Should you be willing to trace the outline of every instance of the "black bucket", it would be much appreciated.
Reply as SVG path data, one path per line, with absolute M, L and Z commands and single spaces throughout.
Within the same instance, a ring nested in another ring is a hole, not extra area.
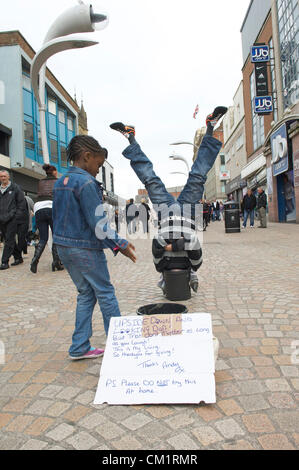
M 168 300 L 175 301 L 180 301 L 187 300 L 191 298 L 190 282 L 190 270 L 170 270 L 168 271 L 164 271 L 163 273 L 165 284 L 165 295 Z
M 143 306 L 138 308 L 137 313 L 139 315 L 147 315 L 174 314 L 178 314 L 187 313 L 188 311 L 187 307 L 183 305 L 172 303 L 174 304 L 166 303 L 160 303 L 156 304 L 151 304 Z

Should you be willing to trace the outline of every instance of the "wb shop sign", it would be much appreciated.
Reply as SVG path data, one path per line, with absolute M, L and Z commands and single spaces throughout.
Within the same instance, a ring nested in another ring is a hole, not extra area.
M 271 137 L 272 164 L 273 166 L 273 175 L 276 176 L 287 171 L 289 165 L 288 146 L 288 142 L 287 129 L 286 124 L 283 124 Z
M 271 95 L 269 95 L 268 72 L 267 68 L 269 68 L 267 64 L 270 60 L 269 46 L 265 45 L 254 45 L 251 49 L 251 62 L 254 63 L 255 71 L 255 76 L 256 96 L 254 102 L 254 110 L 256 114 L 268 114 L 273 112 L 273 99 Z

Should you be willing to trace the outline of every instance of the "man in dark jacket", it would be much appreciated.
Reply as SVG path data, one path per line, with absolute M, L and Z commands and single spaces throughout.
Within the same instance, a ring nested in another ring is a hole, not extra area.
M 254 216 L 256 204 L 256 198 L 253 194 L 251 189 L 248 189 L 246 194 L 243 199 L 243 205 L 244 215 L 243 228 L 246 228 L 248 216 L 250 217 L 250 227 L 253 228 L 254 226 Z
M 139 210 L 139 218 L 141 221 L 143 229 L 143 233 L 148 233 L 149 231 L 149 226 L 150 212 L 150 208 L 145 199 L 143 199 L 142 198 L 141 203 L 138 208 Z
M 1 184 L 0 189 L 0 229 L 4 237 L 4 247 L 2 255 L 2 263 L 0 267 L 1 271 L 9 268 L 9 259 L 13 253 L 16 261 L 12 264 L 13 266 L 21 263 L 16 260 L 22 259 L 22 255 L 19 249 L 15 244 L 15 239 L 17 231 L 17 220 L 22 217 L 22 212 L 25 204 L 26 204 L 23 191 L 21 189 L 17 184 L 10 182 L 10 174 L 6 171 L 0 171 L 0 180 Z
M 263 189 L 261 187 L 259 188 L 258 189 L 258 197 L 257 206 L 260 224 L 261 225 L 257 228 L 267 228 L 266 208 L 267 206 L 267 197 Z

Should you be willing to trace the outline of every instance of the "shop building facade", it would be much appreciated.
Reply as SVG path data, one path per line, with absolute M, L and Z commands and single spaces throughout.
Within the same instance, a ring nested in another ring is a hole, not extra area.
M 245 122 L 243 88 L 243 83 L 241 80 L 233 99 L 233 106 L 229 107 L 228 111 L 224 117 L 223 123 L 224 139 L 224 146 L 223 150 L 225 155 L 225 160 L 227 179 L 225 188 L 227 197 L 232 199 L 240 203 L 243 197 L 244 188 L 247 186 L 247 181 L 241 178 L 241 171 L 247 165 L 246 145 Z
M 259 185 L 263 187 L 268 196 L 268 212 L 269 220 L 273 222 L 299 222 L 298 177 L 298 171 L 299 139 L 298 135 L 299 119 L 299 33 L 298 29 L 299 15 L 299 7 L 298 0 L 251 0 L 249 7 L 241 29 L 242 36 L 243 58 L 244 107 L 245 111 L 247 164 L 241 172 L 241 179 L 246 180 L 247 186 L 255 191 Z M 270 59 L 267 65 L 267 76 L 269 87 L 269 93 L 273 100 L 273 111 L 266 114 L 256 114 L 254 109 L 256 92 L 255 74 L 254 65 L 251 61 L 250 46 L 257 45 L 269 45 Z
M 21 188 L 34 198 L 37 192 L 38 180 L 45 177 L 45 173 L 42 169 L 43 161 L 41 143 L 38 106 L 31 87 L 30 72 L 30 66 L 35 55 L 34 51 L 19 31 L 0 32 L 0 63 L 5 66 L 1 66 L 0 79 L 4 88 L 4 99 L 0 106 L 0 123 L 1 127 L 0 144 L 1 151 L 0 164 L 2 169 L 6 169 L 10 172 L 12 180 L 21 186 Z M 77 104 L 51 72 L 47 68 L 46 79 L 46 103 L 47 107 L 46 116 L 48 145 L 50 156 L 50 163 L 56 166 L 59 174 L 65 173 L 68 168 L 66 153 L 66 148 L 70 140 L 78 131 L 78 114 L 80 110 Z

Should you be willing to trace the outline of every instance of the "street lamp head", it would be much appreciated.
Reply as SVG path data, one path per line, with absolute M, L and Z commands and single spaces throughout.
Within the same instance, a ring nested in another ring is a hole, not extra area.
M 104 29 L 108 24 L 108 15 L 103 12 L 101 13 L 96 13 L 92 4 L 84 4 L 83 2 L 64 11 L 55 21 L 50 28 L 44 42 L 47 42 L 58 37 L 65 36 L 70 34 L 94 32 L 96 30 Z
M 102 30 L 108 26 L 109 18 L 108 20 L 108 15 L 104 13 L 96 13 L 94 12 L 94 8 L 91 4 L 90 7 L 90 15 L 91 25 L 94 31 L 97 31 Z

